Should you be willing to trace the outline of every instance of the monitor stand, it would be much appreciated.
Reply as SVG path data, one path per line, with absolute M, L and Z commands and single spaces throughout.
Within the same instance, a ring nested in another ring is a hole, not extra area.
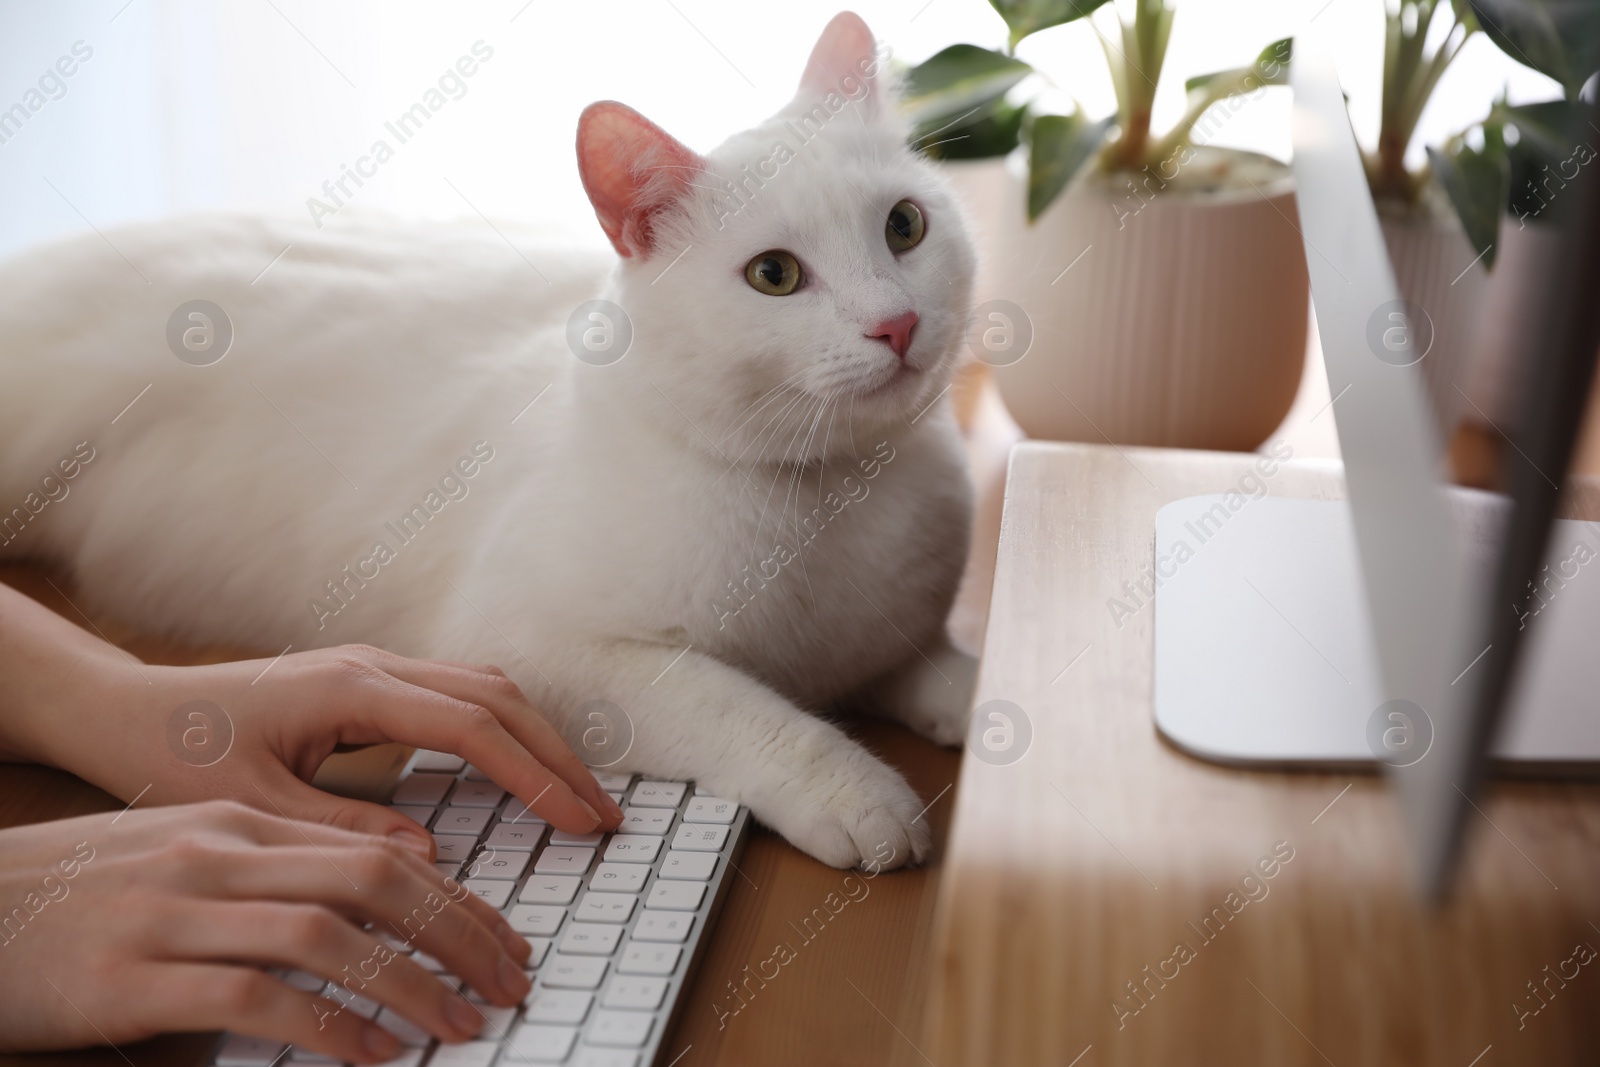
M 1194 756 L 1221 763 L 1306 768 L 1378 768 L 1379 762 L 1404 763 L 1425 755 L 1428 726 L 1383 701 L 1348 503 L 1234 494 L 1189 497 L 1164 506 L 1157 515 L 1153 568 L 1130 582 L 1107 605 L 1122 625 L 1154 602 L 1154 706 L 1157 729 L 1170 743 Z M 1500 771 L 1549 777 L 1600 778 L 1600 524 L 1558 520 L 1539 588 L 1514 609 L 1530 628 L 1507 717 L 1493 750 Z M 1505 498 L 1472 490 L 1450 489 L 1468 581 L 1486 583 L 1507 512 Z M 1475 665 L 1463 654 L 1459 682 Z

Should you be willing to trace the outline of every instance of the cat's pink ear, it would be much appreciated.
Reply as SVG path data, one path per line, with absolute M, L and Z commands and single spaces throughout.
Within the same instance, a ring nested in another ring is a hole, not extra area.
M 702 158 L 634 110 L 616 101 L 603 101 L 588 106 L 580 116 L 577 135 L 577 153 L 580 176 L 601 225 L 620 256 L 649 256 L 656 249 L 656 222 L 660 215 L 691 190 L 694 178 L 706 165 Z
M 861 17 L 852 12 L 845 11 L 839 13 L 827 24 L 813 49 L 800 83 L 800 93 L 816 97 L 825 97 L 831 93 L 853 100 L 864 99 L 869 108 L 876 110 L 881 80 L 878 76 L 880 63 L 876 55 L 876 43 L 871 31 Z

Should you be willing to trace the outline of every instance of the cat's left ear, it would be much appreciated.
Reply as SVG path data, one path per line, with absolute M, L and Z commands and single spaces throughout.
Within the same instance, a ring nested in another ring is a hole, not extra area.
M 580 176 L 602 227 L 620 255 L 646 257 L 656 250 L 659 217 L 693 189 L 694 177 L 705 168 L 705 160 L 634 110 L 616 101 L 603 101 L 588 106 L 580 117 L 577 135 L 577 153 Z
M 886 107 L 881 101 L 887 79 L 882 75 L 874 37 L 864 20 L 853 12 L 845 11 L 835 16 L 823 30 L 811 54 L 800 84 L 800 95 L 823 99 L 832 94 L 851 100 L 859 100 L 869 114 L 877 114 Z

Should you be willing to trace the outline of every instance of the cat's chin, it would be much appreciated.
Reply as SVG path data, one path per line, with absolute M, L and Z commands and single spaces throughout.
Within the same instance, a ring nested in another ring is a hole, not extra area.
M 901 364 L 893 370 L 885 380 L 859 393 L 857 398 L 862 401 L 892 403 L 905 403 L 919 390 L 926 379 L 924 372 L 918 369 Z

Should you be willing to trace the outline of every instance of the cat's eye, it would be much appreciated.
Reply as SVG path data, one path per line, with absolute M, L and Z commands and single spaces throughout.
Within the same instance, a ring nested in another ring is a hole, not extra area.
M 747 266 L 745 273 L 748 282 L 756 290 L 767 295 L 784 296 L 793 293 L 799 286 L 802 280 L 800 265 L 790 253 L 780 250 L 769 250 L 754 257 Z
M 891 210 L 886 221 L 885 232 L 887 244 L 892 251 L 899 252 L 907 250 L 920 243 L 925 233 L 925 223 L 921 210 L 909 200 L 900 200 Z

